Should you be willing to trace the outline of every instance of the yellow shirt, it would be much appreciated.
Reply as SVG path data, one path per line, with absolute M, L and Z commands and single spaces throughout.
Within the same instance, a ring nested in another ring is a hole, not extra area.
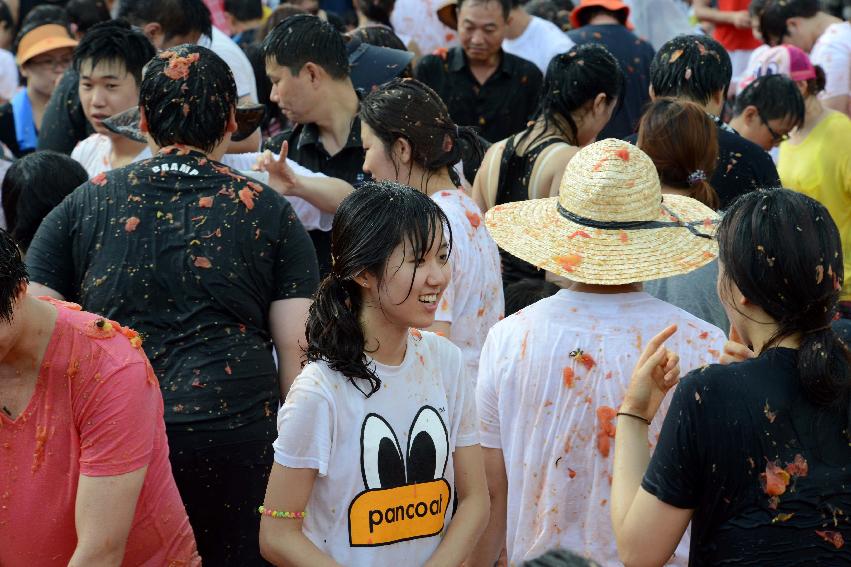
M 802 143 L 794 145 L 787 142 L 781 143 L 777 170 L 784 187 L 798 191 L 818 201 L 827 208 L 839 230 L 844 255 L 845 280 L 840 300 L 851 301 L 851 119 L 839 112 L 830 112 L 807 136 Z

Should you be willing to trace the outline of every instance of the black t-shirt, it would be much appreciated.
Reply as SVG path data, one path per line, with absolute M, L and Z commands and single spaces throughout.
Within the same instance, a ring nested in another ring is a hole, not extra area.
M 537 109 L 543 78 L 539 69 L 530 61 L 502 52 L 499 68 L 481 85 L 469 69 L 463 49 L 459 47 L 452 47 L 445 56 L 431 55 L 423 57 L 416 68 L 415 76 L 436 91 L 445 103 L 453 120 L 459 125 L 479 127 L 482 136 L 492 144 L 524 130 Z
M 716 190 L 720 201 L 720 209 L 725 209 L 738 197 L 757 189 L 781 187 L 781 185 L 776 167 L 769 154 L 761 148 L 743 137 L 718 119 L 714 118 L 717 126 L 719 153 L 715 171 L 710 181 L 711 186 Z M 636 143 L 637 134 L 625 138 L 632 143 Z
M 640 39 L 621 24 L 607 24 L 605 25 L 588 25 L 571 31 L 567 34 L 578 46 L 587 43 L 599 43 L 606 47 L 616 58 L 626 78 L 625 91 L 622 95 L 622 102 L 610 120 L 597 137 L 600 141 L 607 138 L 623 138 L 635 132 L 643 110 L 649 99 L 649 68 L 654 55 L 654 50 L 650 44 Z
M 32 281 L 46 285 L 87 310 L 104 315 L 143 334 L 145 350 L 160 381 L 164 397 L 166 423 L 175 430 L 225 430 L 252 423 L 276 411 L 279 389 L 273 356 L 269 316 L 270 305 L 277 300 L 312 297 L 318 282 L 316 260 L 309 238 L 288 202 L 268 187 L 249 181 L 199 153 L 160 155 L 96 177 L 74 191 L 44 219 L 28 251 L 26 261 Z
M 53 150 L 61 153 L 70 154 L 78 142 L 86 138 L 94 131 L 85 116 L 79 96 L 79 74 L 73 68 L 69 68 L 63 75 L 53 92 L 46 108 L 42 123 L 42 128 L 38 134 L 38 150 Z
M 695 510 L 692 521 L 690 565 L 733 565 L 786 566 L 851 564 L 851 545 L 838 549 L 816 532 L 837 532 L 851 539 L 851 448 L 844 434 L 846 407 L 835 412 L 815 407 L 805 400 L 798 376 L 796 350 L 775 348 L 752 360 L 727 366 L 715 365 L 689 373 L 676 388 L 658 443 L 641 486 L 664 502 L 679 508 Z M 793 472 L 785 492 L 774 501 L 763 489 L 761 478 L 770 462 L 785 469 L 798 455 L 807 462 L 807 476 Z

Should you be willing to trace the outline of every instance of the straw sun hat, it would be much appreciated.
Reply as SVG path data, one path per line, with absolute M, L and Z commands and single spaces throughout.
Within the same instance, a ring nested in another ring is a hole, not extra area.
M 651 159 L 638 148 L 624 141 L 607 139 L 582 148 L 568 164 L 560 185 L 559 197 L 510 203 L 493 207 L 486 215 L 486 225 L 495 242 L 506 251 L 541 268 L 578 282 L 603 285 L 617 285 L 663 278 L 690 272 L 712 261 L 717 255 L 717 244 L 712 237 L 718 216 L 712 209 L 691 198 L 677 195 L 662 195 L 657 172 Z

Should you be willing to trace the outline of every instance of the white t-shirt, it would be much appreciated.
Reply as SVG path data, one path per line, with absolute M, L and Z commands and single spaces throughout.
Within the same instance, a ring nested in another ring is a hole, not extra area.
M 451 270 L 451 279 L 442 297 L 435 319 L 451 323 L 450 340 L 461 348 L 470 379 L 475 381 L 482 346 L 488 331 L 504 315 L 504 300 L 502 287 L 500 258 L 497 246 L 486 230 L 481 211 L 473 200 L 460 189 L 435 192 L 432 197 L 448 217 L 453 239 L 453 248 L 450 256 Z
M 532 62 L 545 74 L 548 66 L 553 57 L 571 49 L 576 44 L 558 27 L 553 23 L 532 15 L 531 21 L 521 35 L 514 39 L 503 39 L 502 46 L 504 51 Z
M 4 49 L 0 49 L 0 98 L 8 101 L 13 98 L 20 86 L 18 71 L 15 56 L 10 52 Z
M 214 26 L 211 37 L 201 36 L 198 45 L 208 48 L 214 52 L 227 63 L 232 72 L 239 97 L 250 95 L 251 101 L 258 102 L 258 95 L 254 72 L 250 62 L 240 47 L 229 37 Z
M 308 364 L 296 379 L 278 416 L 278 437 L 274 444 L 275 462 L 285 467 L 315 469 L 319 472 L 308 503 L 302 531 L 320 549 L 345 566 L 423 565 L 436 549 L 450 521 L 454 497 L 454 449 L 478 444 L 473 385 L 466 377 L 459 349 L 447 340 L 431 333 L 413 331 L 409 337 L 405 357 L 400 366 L 392 367 L 376 363 L 376 372 L 382 382 L 379 390 L 368 398 L 340 373 L 332 370 L 323 362 Z M 358 387 L 368 392 L 368 384 L 358 382 Z
M 555 548 L 565 548 L 584 555 L 606 566 L 620 565 L 611 525 L 609 508 L 614 441 L 606 430 L 617 422 L 613 414 L 622 402 L 634 367 L 646 342 L 670 324 L 677 323 L 678 331 L 666 345 L 679 354 L 682 373 L 716 361 L 726 339 L 719 329 L 644 292 L 606 295 L 562 290 L 497 323 L 490 332 L 483 349 L 477 387 L 477 405 L 480 418 L 482 447 L 503 449 L 508 481 L 507 551 L 509 564 L 520 564 Z M 654 447 L 668 406 L 669 395 L 650 427 L 647 441 Z M 672 564 L 685 566 L 688 562 L 689 539 L 686 534 L 676 551 Z M 579 349 L 592 358 L 581 360 L 570 355 Z
M 828 26 L 815 43 L 810 54 L 810 58 L 813 65 L 821 66 L 826 76 L 826 87 L 820 95 L 821 98 L 830 98 L 845 95 L 851 96 L 851 22 L 838 22 Z
M 90 178 L 94 177 L 101 173 L 105 173 L 114 169 L 111 163 L 110 158 L 112 150 L 112 141 L 107 135 L 96 133 L 91 135 L 77 144 L 71 154 L 72 158 L 77 161 L 83 166 Z M 146 145 L 143 149 L 132 161 L 135 162 L 150 158 L 152 155 L 149 148 Z

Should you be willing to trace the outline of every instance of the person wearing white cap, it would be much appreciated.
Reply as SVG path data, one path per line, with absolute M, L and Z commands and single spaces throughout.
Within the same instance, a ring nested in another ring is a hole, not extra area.
M 45 108 L 55 87 L 57 80 L 71 64 L 73 48 L 78 44 L 63 25 L 55 24 L 45 24 L 33 28 L 23 34 L 20 39 L 17 52 L 17 62 L 22 75 L 27 81 L 27 88 L 19 91 L 10 102 L 0 108 L 0 141 L 8 147 L 18 157 L 36 150 L 38 131 L 41 127 Z
M 573 285 L 497 323 L 487 337 L 480 362 L 477 393 L 481 438 L 492 502 L 490 524 L 474 555 L 476 565 L 491 565 L 505 542 L 509 564 L 519 564 L 556 547 L 572 549 L 606 566 L 619 564 L 609 517 L 614 425 L 632 371 L 646 342 L 669 324 L 677 324 L 681 332 L 670 342 L 680 355 L 682 369 L 694 369 L 716 360 L 725 341 L 721 330 L 642 291 L 641 282 L 690 272 L 714 260 L 718 251 L 712 235 L 717 215 L 712 209 L 689 197 L 662 193 L 654 162 L 636 146 L 611 138 L 583 147 L 567 165 L 558 197 L 503 204 L 488 211 L 485 223 L 496 243 L 519 258 L 574 281 Z M 678 548 L 671 564 L 687 565 L 687 544 Z M 645 442 L 653 446 L 660 428 L 661 419 L 651 425 Z

